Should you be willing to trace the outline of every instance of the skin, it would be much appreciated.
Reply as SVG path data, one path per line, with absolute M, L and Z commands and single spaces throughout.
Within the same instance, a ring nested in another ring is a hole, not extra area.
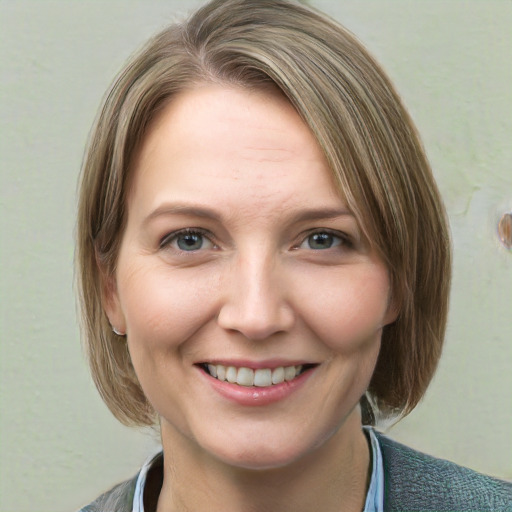
M 389 304 L 390 286 L 386 267 L 371 250 L 356 221 L 335 190 L 327 164 L 317 142 L 291 105 L 277 93 L 252 91 L 219 85 L 201 85 L 182 93 L 170 102 L 151 126 L 136 158 L 128 199 L 128 213 L 115 276 L 105 288 L 105 309 L 113 326 L 126 334 L 131 357 L 143 390 L 160 417 L 165 462 L 164 481 L 157 511 L 198 510 L 282 510 L 363 510 L 369 466 L 369 447 L 362 431 L 358 401 L 367 388 L 377 360 L 383 327 L 396 319 L 394 308 Z M 206 362 L 231 363 L 247 366 L 314 363 L 304 384 L 282 399 L 260 406 L 242 405 L 219 394 L 212 385 L 212 379 L 197 364 Z M 177 231 L 195 229 L 192 235 Z M 324 241 L 319 246 L 315 233 Z

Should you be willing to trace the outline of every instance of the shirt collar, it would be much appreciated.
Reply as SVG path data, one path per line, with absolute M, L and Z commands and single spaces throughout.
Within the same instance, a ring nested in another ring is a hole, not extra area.
M 137 479 L 136 484 L 133 501 L 133 505 L 132 512 L 144 512 L 144 503 L 143 499 L 144 495 L 144 490 L 148 473 L 151 467 L 154 462 L 160 455 L 160 453 L 152 456 L 146 460 L 140 471 Z
M 365 505 L 363 512 L 383 512 L 384 510 L 383 504 L 384 500 L 384 472 L 382 454 L 379 443 L 372 427 L 363 427 L 369 438 L 371 450 L 372 468 L 370 483 L 367 494 Z

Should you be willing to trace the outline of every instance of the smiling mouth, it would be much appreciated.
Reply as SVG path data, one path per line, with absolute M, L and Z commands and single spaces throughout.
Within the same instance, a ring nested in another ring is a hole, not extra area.
M 247 387 L 268 387 L 291 381 L 308 370 L 316 366 L 315 364 L 308 364 L 292 366 L 282 366 L 274 368 L 263 368 L 255 369 L 244 367 L 227 366 L 219 364 L 204 363 L 199 365 L 204 371 L 212 377 L 220 381 Z

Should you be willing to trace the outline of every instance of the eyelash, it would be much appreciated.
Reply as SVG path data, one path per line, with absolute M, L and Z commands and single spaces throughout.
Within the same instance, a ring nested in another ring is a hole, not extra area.
M 185 228 L 180 230 L 172 232 L 168 234 L 163 237 L 159 244 L 159 249 L 164 249 L 169 246 L 181 236 L 188 235 L 192 236 L 197 235 L 207 240 L 211 243 L 214 248 L 217 245 L 213 242 L 211 234 L 207 231 L 201 228 Z M 174 247 L 174 249 L 180 252 L 196 252 L 203 247 L 200 247 L 199 249 L 187 251 L 182 249 L 178 247 Z
M 333 246 L 323 249 L 317 249 L 317 251 L 327 250 L 338 247 L 342 247 L 346 249 L 352 249 L 354 246 L 353 240 L 346 234 L 341 232 L 327 229 L 316 229 L 309 232 L 301 239 L 300 243 L 295 246 L 294 249 L 300 249 L 302 245 L 315 235 L 328 235 L 338 240 L 340 242 Z
M 188 251 L 179 247 L 173 247 L 176 251 L 184 253 L 187 252 L 196 252 L 202 249 L 204 244 L 204 238 L 211 244 L 213 248 L 217 248 L 212 236 L 208 231 L 201 228 L 186 228 L 164 235 L 159 244 L 159 249 L 164 249 L 172 244 L 181 236 L 187 235 L 194 236 L 199 236 L 203 241 L 198 249 L 192 249 Z M 301 249 L 303 245 L 312 237 L 316 235 L 328 235 L 338 240 L 338 243 L 326 248 L 310 249 L 314 251 L 320 251 L 332 249 L 338 247 L 342 247 L 346 249 L 352 249 L 354 246 L 353 240 L 349 236 L 344 233 L 327 229 L 316 229 L 302 235 L 299 243 L 291 248 L 295 250 Z

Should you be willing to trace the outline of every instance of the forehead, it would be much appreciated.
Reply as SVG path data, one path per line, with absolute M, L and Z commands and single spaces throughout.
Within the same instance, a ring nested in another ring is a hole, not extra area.
M 172 99 L 151 124 L 142 146 L 139 156 L 148 157 L 160 143 L 174 143 L 174 152 L 178 151 L 182 154 L 190 150 L 206 149 L 214 156 L 220 154 L 241 155 L 248 159 L 254 158 L 264 160 L 283 160 L 290 154 L 302 152 L 302 158 L 323 160 L 323 156 L 315 140 L 307 126 L 280 92 L 272 90 L 250 90 L 240 87 L 204 84 L 181 92 Z
M 323 153 L 309 128 L 283 96 L 274 92 L 250 91 L 241 88 L 212 85 L 204 85 L 181 93 L 170 101 L 151 125 L 132 166 L 134 172 L 130 189 L 129 208 L 146 203 L 143 208 L 150 208 L 161 202 L 170 200 L 203 201 L 234 205 L 240 209 L 257 206 L 262 214 L 267 208 L 274 208 L 277 200 L 284 209 L 299 198 L 340 204 L 341 199 Z

